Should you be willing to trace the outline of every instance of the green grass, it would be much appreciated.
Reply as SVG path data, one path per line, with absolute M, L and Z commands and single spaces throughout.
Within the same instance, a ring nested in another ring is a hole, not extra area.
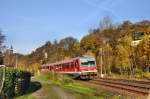
M 60 74 L 44 73 L 46 74 L 42 74 L 35 77 L 36 80 L 42 80 L 44 84 L 45 83 L 51 83 L 60 87 L 61 88 L 62 88 L 68 92 L 74 95 L 76 95 L 74 96 L 78 98 L 76 99 L 101 99 L 108 98 L 115 99 L 119 99 L 118 96 L 116 96 L 109 92 L 103 91 L 102 90 L 98 92 L 97 93 L 96 89 L 88 87 L 84 85 L 78 83 L 74 83 L 72 79 L 67 77 L 68 76 L 58 75 Z M 47 90 L 47 87 L 45 87 L 44 90 Z

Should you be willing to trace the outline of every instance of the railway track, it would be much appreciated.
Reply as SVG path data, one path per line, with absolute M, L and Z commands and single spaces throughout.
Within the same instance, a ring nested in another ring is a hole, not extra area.
M 150 82 L 146 81 L 139 81 L 133 80 L 129 81 L 131 80 L 127 80 L 121 79 L 123 80 L 119 79 L 94 79 L 96 80 L 92 80 L 87 83 L 89 83 L 97 85 L 104 86 L 107 88 L 108 88 L 108 87 L 112 89 L 112 90 L 115 89 L 115 91 L 119 91 L 119 93 L 121 93 L 129 95 L 129 94 L 132 95 L 134 94 L 144 96 L 148 96 L 150 93 Z
M 103 78 L 103 80 L 109 80 L 118 81 L 129 82 L 133 83 L 133 82 L 137 83 L 150 85 L 150 81 L 148 80 L 131 80 L 123 79 L 119 79 L 107 78 Z
M 95 85 L 98 87 L 99 85 L 99 87 L 103 87 L 103 89 L 109 90 L 113 92 L 116 92 L 120 94 L 132 96 L 140 96 L 142 97 L 137 99 L 146 99 L 145 97 L 147 97 L 150 93 L 150 81 L 145 81 L 133 80 L 117 79 L 93 79 L 95 80 L 91 80 L 87 82 L 87 83 Z M 136 99 L 138 98 L 134 98 Z

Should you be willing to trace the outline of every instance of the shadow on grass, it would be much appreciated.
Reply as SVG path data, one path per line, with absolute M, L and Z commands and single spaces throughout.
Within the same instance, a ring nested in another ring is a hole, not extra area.
M 37 91 L 38 90 L 42 87 L 40 82 L 34 81 L 30 83 L 30 87 L 28 89 L 25 93 L 25 94 L 22 95 L 31 94 L 32 94 L 32 93 Z

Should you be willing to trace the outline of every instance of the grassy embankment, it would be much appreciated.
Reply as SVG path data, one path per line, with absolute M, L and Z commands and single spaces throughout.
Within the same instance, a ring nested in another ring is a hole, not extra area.
M 87 86 L 77 83 L 76 83 L 71 79 L 70 78 L 63 75 L 49 73 L 45 73 L 43 74 L 37 75 L 31 80 L 35 81 L 39 81 L 41 83 L 35 82 L 37 83 L 33 82 L 32 82 L 31 86 L 28 91 L 27 94 L 26 94 L 22 96 L 17 98 L 18 99 L 34 99 L 36 98 L 36 94 L 34 94 L 38 91 L 36 91 L 38 88 L 36 88 L 36 87 L 41 85 L 38 84 L 41 84 L 42 88 L 41 86 L 41 89 L 40 88 L 38 89 L 42 91 L 39 94 L 45 98 L 43 99 L 49 99 L 50 96 L 51 98 L 52 99 L 59 99 L 57 95 L 57 93 L 53 92 L 52 87 L 55 86 L 56 86 L 62 89 L 66 92 L 73 96 L 76 99 L 101 99 L 108 98 L 115 99 L 119 99 L 119 97 L 112 94 L 112 93 L 100 90 L 98 92 L 96 89 L 87 87 Z

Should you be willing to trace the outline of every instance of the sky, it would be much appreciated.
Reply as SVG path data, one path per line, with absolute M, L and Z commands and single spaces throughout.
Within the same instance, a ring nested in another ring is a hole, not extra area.
M 0 28 L 3 32 L 3 33 L 6 37 L 5 45 L 9 48 L 12 44 L 14 51 L 19 53 L 28 54 L 35 50 L 37 48 L 44 44 L 46 41 L 50 41 L 59 40 L 65 37 L 71 36 L 76 38 L 79 40 L 84 36 L 87 34 L 90 29 L 98 27 L 100 20 L 101 20 L 106 16 L 110 16 L 112 19 L 114 23 L 119 23 L 125 20 L 129 20 L 132 22 L 137 22 L 143 20 L 150 20 L 150 0 L 0 0 Z

